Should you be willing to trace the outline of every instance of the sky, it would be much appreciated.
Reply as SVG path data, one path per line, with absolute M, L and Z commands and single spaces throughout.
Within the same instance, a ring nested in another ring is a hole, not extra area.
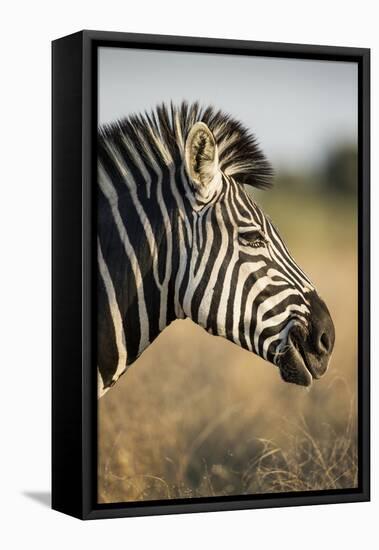
M 199 101 L 203 105 L 212 105 L 227 112 L 239 120 L 256 135 L 266 155 L 275 169 L 311 168 L 318 165 L 333 147 L 342 142 L 357 143 L 358 107 L 358 68 L 356 63 L 346 62 L 300 60 L 292 59 L 163 51 L 102 47 L 99 51 L 99 95 L 98 116 L 99 124 L 110 122 L 130 114 L 152 109 L 161 102 Z

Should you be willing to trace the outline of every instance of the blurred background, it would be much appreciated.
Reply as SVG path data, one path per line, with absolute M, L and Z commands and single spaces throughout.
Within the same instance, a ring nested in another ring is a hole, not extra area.
M 274 222 L 299 265 L 309 276 L 328 305 L 336 327 L 336 344 L 328 373 L 308 390 L 282 382 L 278 371 L 274 366 L 222 339 L 209 335 L 190 321 L 177 321 L 167 328 L 109 392 L 99 401 L 98 502 L 109 502 L 357 487 L 357 119 L 357 65 L 344 63 L 146 51 L 101 48 L 99 55 L 99 123 L 105 123 L 132 113 L 151 109 L 161 101 L 195 100 L 221 108 L 241 121 L 255 133 L 275 170 L 274 187 L 268 191 L 248 190 Z

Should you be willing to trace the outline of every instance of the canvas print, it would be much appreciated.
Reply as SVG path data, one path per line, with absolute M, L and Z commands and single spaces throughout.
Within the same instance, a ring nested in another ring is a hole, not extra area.
M 245 495 L 279 494 L 356 488 L 358 484 L 357 381 L 358 262 L 357 257 L 357 164 L 358 70 L 357 63 L 135 49 L 119 47 L 98 48 L 97 229 L 97 376 L 98 384 L 97 503 L 115 503 Z

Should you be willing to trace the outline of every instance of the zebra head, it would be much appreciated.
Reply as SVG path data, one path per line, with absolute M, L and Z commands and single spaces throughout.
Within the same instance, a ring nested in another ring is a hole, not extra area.
M 185 102 L 179 107 L 161 107 L 151 114 L 133 116 L 100 129 L 98 144 L 98 341 L 99 396 L 107 391 L 163 329 L 176 318 L 189 318 L 212 334 L 224 337 L 276 365 L 285 381 L 308 386 L 326 371 L 334 344 L 334 326 L 327 308 L 309 279 L 294 261 L 275 227 L 246 191 L 245 185 L 264 188 L 270 182 L 271 168 L 252 135 L 229 116 L 209 108 L 203 111 L 196 103 L 189 107 Z
M 220 161 L 216 138 L 205 122 L 197 122 L 191 127 L 185 145 L 185 174 L 187 193 L 192 209 L 192 245 L 186 266 L 188 279 L 183 301 L 183 313 L 214 335 L 222 336 L 278 366 L 283 380 L 307 387 L 324 374 L 327 369 L 335 338 L 333 323 L 327 307 L 306 275 L 295 262 L 274 225 L 248 194 L 237 176 L 244 167 L 233 161 L 230 169 L 223 167 Z M 256 163 L 261 176 L 268 175 L 269 167 L 256 148 L 253 158 L 244 162 Z M 233 156 L 233 143 L 221 143 L 224 151 L 229 147 L 229 155 Z M 237 172 L 235 177 L 230 173 Z

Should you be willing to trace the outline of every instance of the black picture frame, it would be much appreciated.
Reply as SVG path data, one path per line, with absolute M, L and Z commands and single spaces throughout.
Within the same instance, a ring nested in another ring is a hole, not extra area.
M 276 43 L 92 31 L 82 31 L 54 41 L 52 45 L 52 115 L 53 245 L 52 412 L 52 508 L 81 519 L 88 519 L 289 506 L 366 501 L 370 499 L 370 49 Z M 94 310 L 96 302 L 93 280 L 94 266 L 94 198 L 92 190 L 96 176 L 97 84 L 97 49 L 100 45 L 173 51 L 202 52 L 237 55 L 258 55 L 315 60 L 353 61 L 358 64 L 359 101 L 358 142 L 359 197 L 358 202 L 359 321 L 358 338 L 359 365 L 358 406 L 359 442 L 359 486 L 355 489 L 236 496 L 109 504 L 96 504 L 97 457 L 96 436 L 96 394 L 97 380 L 93 369 L 94 345 Z

